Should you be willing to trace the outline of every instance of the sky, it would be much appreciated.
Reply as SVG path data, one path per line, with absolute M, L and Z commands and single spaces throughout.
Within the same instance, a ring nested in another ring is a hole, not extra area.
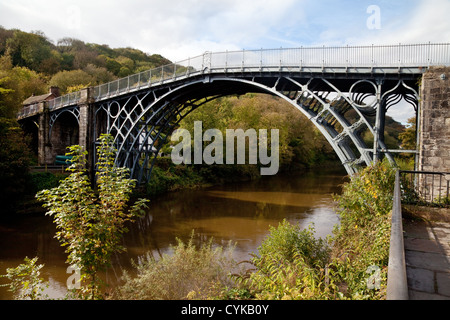
M 322 0 L 129 0 L 125 1 L 107 0 L 0 0 L 0 25 L 8 29 L 16 28 L 26 32 L 41 31 L 56 44 L 59 39 L 70 36 L 88 43 L 107 44 L 112 48 L 125 47 L 137 48 L 149 54 L 159 54 L 174 62 L 199 55 L 206 51 L 213 51 L 262 49 L 326 45 L 358 45 L 439 42 L 450 42 L 450 0 L 346 0 L 342 1 Z

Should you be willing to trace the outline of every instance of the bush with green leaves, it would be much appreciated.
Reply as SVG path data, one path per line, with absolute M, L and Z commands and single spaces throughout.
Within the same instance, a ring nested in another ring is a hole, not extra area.
M 0 286 L 9 286 L 9 290 L 14 294 L 14 298 L 20 300 L 24 300 L 28 299 L 37 300 L 47 297 L 43 293 L 44 289 L 48 286 L 40 276 L 40 271 L 44 265 L 43 264 L 37 265 L 38 256 L 32 259 L 25 257 L 24 262 L 15 268 L 7 268 L 7 274 L 1 276 L 9 279 L 11 283 Z
M 382 299 L 385 295 L 390 238 L 390 221 L 393 202 L 393 193 L 395 177 L 395 167 L 385 160 L 375 163 L 351 177 L 351 181 L 343 185 L 343 189 L 340 195 L 335 196 L 340 217 L 340 224 L 334 230 L 333 261 L 329 271 L 334 274 L 336 280 L 344 297 L 352 299 Z M 368 272 L 372 268 L 379 268 L 380 286 L 379 290 L 374 290 L 367 286 Z
M 315 232 L 313 225 L 302 230 L 299 225 L 294 225 L 284 220 L 277 228 L 271 227 L 269 236 L 263 242 L 258 249 L 258 255 L 255 255 L 251 262 L 255 268 L 245 275 L 237 277 L 241 285 L 250 292 L 251 296 L 257 299 L 325 299 L 330 298 L 335 290 L 334 284 L 327 279 L 326 268 L 329 258 L 330 249 L 328 241 L 314 236 Z
M 67 262 L 81 269 L 81 297 L 88 299 L 95 299 L 102 298 L 101 287 L 102 283 L 98 274 L 109 266 L 113 254 L 126 250 L 122 244 L 122 234 L 127 231 L 125 223 L 144 213 L 145 204 L 147 200 L 140 199 L 129 209 L 128 204 L 130 196 L 135 185 L 135 180 L 129 179 L 129 170 L 125 168 L 119 168 L 114 165 L 115 150 L 113 146 L 113 139 L 111 135 L 102 135 L 99 139 L 100 144 L 98 149 L 96 178 L 97 190 L 94 190 L 87 174 L 86 163 L 87 152 L 79 146 L 68 147 L 70 151 L 67 155 L 73 156 L 72 162 L 68 170 L 71 174 L 53 189 L 40 191 L 37 195 L 37 199 L 43 202 L 43 206 L 48 209 L 47 214 L 52 216 L 57 227 L 56 237 L 65 248 L 68 255 Z

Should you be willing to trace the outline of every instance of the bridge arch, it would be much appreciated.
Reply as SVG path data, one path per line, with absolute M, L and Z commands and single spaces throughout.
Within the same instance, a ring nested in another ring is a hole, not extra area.
M 395 100 L 391 96 L 398 95 L 405 96 L 405 90 L 412 90 L 411 102 L 417 102 L 416 92 L 401 80 L 391 83 L 387 86 L 377 79 L 331 80 L 321 76 L 295 77 L 288 75 L 263 75 L 249 77 L 207 74 L 203 76 L 157 90 L 146 90 L 108 101 L 103 102 L 97 109 L 96 115 L 105 111 L 109 114 L 107 131 L 114 136 L 118 151 L 116 165 L 129 167 L 134 178 L 141 182 L 148 180 L 156 157 L 167 138 L 177 126 L 179 122 L 191 112 L 205 103 L 222 96 L 244 94 L 249 92 L 264 93 L 276 96 L 288 102 L 310 120 L 331 145 L 348 173 L 353 174 L 362 166 L 368 165 L 379 156 L 378 150 L 383 150 L 389 159 L 393 161 L 381 136 L 378 121 L 385 106 Z M 372 146 L 367 146 L 362 136 L 367 131 L 373 138 Z M 346 113 L 352 113 L 349 118 Z
M 49 141 L 52 146 L 52 159 L 55 159 L 55 155 L 64 155 L 67 151 L 67 147 L 74 145 L 79 144 L 80 117 L 79 108 L 77 107 L 71 107 L 73 108 L 62 109 L 55 113 L 51 114 L 49 124 Z
M 307 47 L 211 52 L 148 70 L 90 88 L 67 94 L 48 101 L 25 107 L 18 113 L 18 121 L 39 115 L 39 162 L 48 163 L 51 146 L 48 142 L 48 119 L 58 114 L 49 124 L 53 126 L 62 109 L 71 109 L 78 114 L 80 133 L 79 139 L 82 146 L 90 149 L 101 131 L 113 133 L 120 151 L 115 162 L 131 168 L 133 176 L 139 179 L 149 176 L 151 169 L 148 165 L 150 154 L 154 155 L 172 126 L 183 116 L 206 101 L 220 96 L 250 92 L 262 92 L 280 96 L 305 114 L 319 128 L 338 154 L 344 166 L 350 174 L 371 161 L 386 156 L 393 162 L 391 152 L 412 153 L 418 154 L 418 150 L 389 150 L 384 137 L 384 125 L 386 110 L 403 99 L 415 107 L 418 128 L 423 115 L 419 109 L 418 84 L 422 75 L 432 68 L 449 65 L 450 43 L 428 43 L 370 46 Z M 91 126 L 93 121 L 98 121 L 99 128 Z M 90 161 L 89 167 L 95 171 L 94 162 Z M 108 124 L 101 124 L 100 114 Z M 444 82 L 445 73 L 438 78 Z

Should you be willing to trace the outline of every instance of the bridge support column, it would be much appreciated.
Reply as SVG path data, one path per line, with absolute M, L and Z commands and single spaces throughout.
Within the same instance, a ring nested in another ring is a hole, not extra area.
M 94 157 L 93 152 L 94 141 L 92 141 L 92 118 L 92 109 L 93 100 L 91 96 L 91 88 L 86 88 L 81 91 L 81 98 L 78 104 L 79 112 L 80 112 L 79 119 L 79 145 L 88 151 L 87 168 L 90 175 L 93 173 L 93 161 Z
M 49 111 L 48 107 L 47 102 L 39 102 L 39 114 L 38 123 L 39 127 L 38 132 L 38 162 L 41 166 L 45 165 L 49 165 L 53 164 L 52 152 L 51 151 L 52 147 L 49 138 L 49 132 L 50 128 L 49 123 Z
M 420 92 L 421 102 L 419 118 L 419 157 L 418 170 L 423 171 L 450 172 L 450 67 L 433 67 L 423 75 Z M 438 194 L 436 189 L 434 194 Z M 429 180 L 426 184 L 430 184 Z
M 377 85 L 377 105 L 375 125 L 374 129 L 375 133 L 374 140 L 374 144 L 373 161 L 382 160 L 383 156 L 381 150 L 380 141 L 384 141 L 385 120 L 386 112 L 386 102 L 381 97 L 381 81 Z

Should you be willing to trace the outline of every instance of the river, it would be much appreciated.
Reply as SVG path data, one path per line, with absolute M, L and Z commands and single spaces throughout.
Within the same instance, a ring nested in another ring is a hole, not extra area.
M 333 227 L 340 222 L 333 206 L 332 194 L 339 193 L 346 174 L 344 168 L 330 168 L 265 177 L 256 181 L 244 182 L 199 189 L 177 191 L 151 198 L 147 214 L 129 226 L 129 231 L 124 238 L 126 252 L 116 256 L 112 268 L 104 275 L 107 282 L 114 285 L 121 276 L 122 269 L 131 270 L 131 259 L 135 260 L 149 252 L 156 257 L 165 253 L 170 253 L 170 245 L 175 245 L 177 237 L 185 241 L 189 239 L 194 229 L 196 240 L 209 240 L 212 236 L 214 245 L 226 245 L 230 240 L 236 245 L 234 253 L 236 261 L 248 260 L 250 253 L 255 253 L 263 240 L 268 234 L 270 226 L 277 226 L 284 218 L 305 228 L 313 222 L 317 237 L 324 237 L 332 232 Z M 24 257 L 39 257 L 39 263 L 45 264 L 41 276 L 50 284 L 46 292 L 50 298 L 60 298 L 66 293 L 66 282 L 70 274 L 67 273 L 66 254 L 54 236 L 56 230 L 51 217 L 39 215 L 28 216 L 0 222 L 0 274 L 6 274 L 6 268 L 15 267 L 23 262 Z M 4 287 L 0 287 L 0 299 L 11 299 L 11 293 Z M 5 283 L 6 279 L 0 279 L 0 283 Z

